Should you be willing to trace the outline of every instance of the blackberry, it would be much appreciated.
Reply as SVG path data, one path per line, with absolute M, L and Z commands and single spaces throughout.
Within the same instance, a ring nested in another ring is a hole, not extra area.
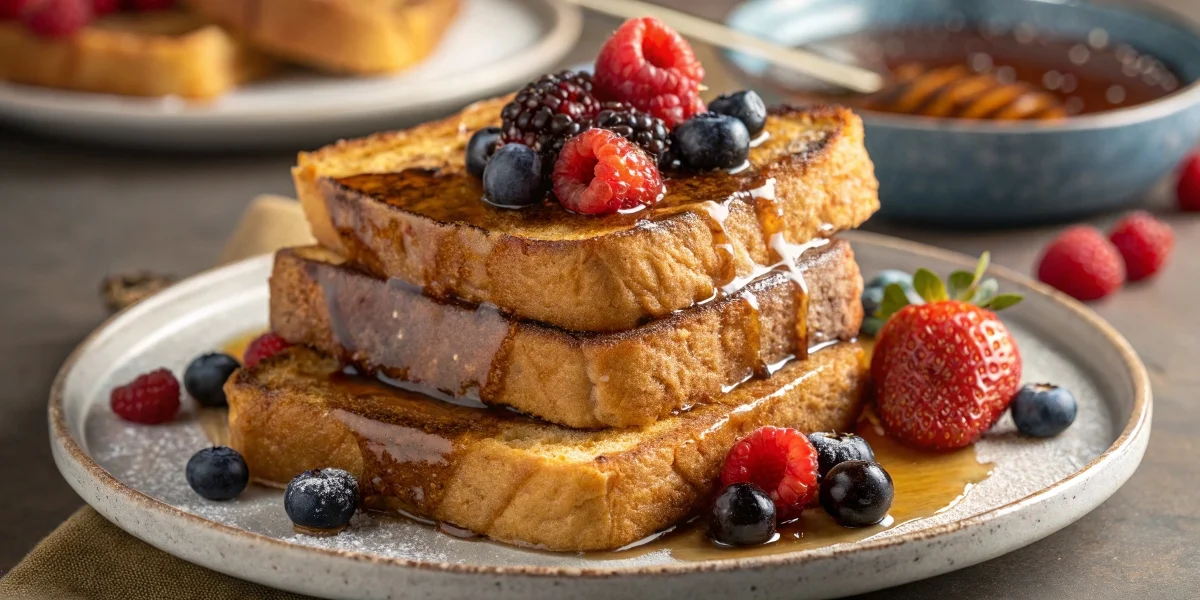
M 656 162 L 660 162 L 668 150 L 670 133 L 663 121 L 647 112 L 640 111 L 623 103 L 605 103 L 595 119 L 593 126 L 611 131 L 622 137 L 630 140 L 648 153 Z
M 542 154 L 543 160 L 552 165 L 566 140 L 590 127 L 601 103 L 592 95 L 592 79 L 590 74 L 563 71 L 556 74 L 548 74 L 522 88 L 513 100 L 502 109 L 502 135 L 505 143 L 519 143 L 530 147 Z

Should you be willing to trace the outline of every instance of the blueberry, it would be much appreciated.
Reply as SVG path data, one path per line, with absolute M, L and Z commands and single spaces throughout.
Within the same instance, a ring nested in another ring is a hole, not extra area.
M 878 333 L 886 321 L 878 317 L 870 316 L 864 318 L 861 325 L 861 333 L 869 336 L 876 337 Z
M 492 204 L 503 207 L 522 207 L 536 203 L 544 197 L 542 185 L 543 178 L 541 157 L 531 148 L 522 144 L 510 143 L 500 147 L 488 162 L 483 172 L 483 184 L 487 200 Z
M 892 283 L 897 283 L 903 288 L 912 303 L 920 301 L 913 287 L 912 275 L 899 270 L 889 269 L 880 272 L 865 285 L 861 299 L 865 316 L 870 317 L 878 311 L 882 303 L 885 288 Z M 868 331 L 865 323 L 864 332 L 874 336 L 875 331 Z
M 821 484 L 819 495 L 820 504 L 841 526 L 858 527 L 876 524 L 886 517 L 894 496 L 894 487 L 889 474 L 877 463 L 858 460 L 850 460 L 837 465 L 828 472 Z
M 320 469 L 305 472 L 295 477 L 287 486 L 284 497 L 284 507 L 289 517 L 294 524 L 312 529 L 335 529 L 343 527 L 349 522 L 357 507 L 358 491 L 358 481 L 349 473 L 340 469 Z
M 236 359 L 226 354 L 220 353 L 207 353 L 193 360 L 186 369 L 183 380 L 184 386 L 188 393 L 202 405 L 212 407 L 220 407 L 227 406 L 227 400 L 223 387 L 229 377 L 240 365 Z
M 875 456 L 872 449 L 865 439 L 852 433 L 820 432 L 810 433 L 808 438 L 818 453 L 818 472 L 819 478 L 823 478 L 833 467 L 843 462 L 852 460 L 874 462 Z
M 496 127 L 488 127 L 476 131 L 470 138 L 466 147 L 465 157 L 466 169 L 473 177 L 482 178 L 486 165 L 501 143 L 502 128 Z
M 733 483 L 721 490 L 714 500 L 708 520 L 709 534 L 716 542 L 734 546 L 745 546 L 762 544 L 771 540 L 776 531 L 776 509 L 773 500 L 757 485 L 750 483 Z
M 881 306 L 885 288 L 877 286 L 868 286 L 864 288 L 861 298 L 864 314 L 866 316 L 872 316 L 876 314 Z
M 730 169 L 741 166 L 746 160 L 749 153 L 750 135 L 744 124 L 739 120 L 731 116 L 705 113 L 693 117 L 676 127 L 672 134 L 672 145 L 686 168 L 697 170 Z
M 747 128 L 749 135 L 754 136 L 760 133 L 765 126 L 767 111 L 765 104 L 760 96 L 752 90 L 744 90 L 730 94 L 722 95 L 708 104 L 708 109 L 712 112 L 734 117 L 741 121 Z
M 219 446 L 201 450 L 192 456 L 186 466 L 186 478 L 191 488 L 199 495 L 207 499 L 220 501 L 233 499 L 243 491 L 249 482 L 249 472 L 246 462 L 238 452 L 228 447 Z
M 1018 430 L 1026 435 L 1037 437 L 1052 437 L 1058 435 L 1073 423 L 1077 413 L 1077 402 L 1070 390 L 1049 384 L 1027 384 L 1021 388 L 1011 403 L 1011 413 Z
M 865 285 L 869 288 L 877 287 L 881 289 L 885 288 L 892 283 L 898 283 L 907 291 L 911 290 L 913 285 L 913 278 L 911 274 L 897 269 L 888 269 L 880 272 Z

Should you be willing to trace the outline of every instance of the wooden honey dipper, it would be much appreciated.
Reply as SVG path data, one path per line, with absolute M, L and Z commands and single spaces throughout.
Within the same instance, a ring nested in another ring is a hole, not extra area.
M 895 69 L 894 77 L 883 90 L 873 96 L 866 104 L 869 109 L 886 112 L 948 118 L 1003 120 L 1053 120 L 1066 118 L 1068 114 L 1064 103 L 1056 96 L 1023 82 L 1004 82 L 993 73 L 976 73 L 961 65 L 930 68 L 912 62 Z

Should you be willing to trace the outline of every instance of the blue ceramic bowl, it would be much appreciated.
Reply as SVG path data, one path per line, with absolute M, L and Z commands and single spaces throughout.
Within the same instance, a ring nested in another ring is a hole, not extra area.
M 1158 101 L 1127 108 L 1069 118 L 1055 123 L 1003 123 L 932 118 L 864 112 L 868 145 L 881 185 L 882 216 L 912 221 L 973 226 L 1003 226 L 1065 220 L 1131 203 L 1176 166 L 1200 135 L 1200 35 L 1180 18 L 1166 13 L 1086 4 L 1032 0 L 752 0 L 739 6 L 728 18 L 731 26 L 789 45 L 800 45 L 856 31 L 945 22 L 948 18 L 963 19 L 970 24 L 1010 28 L 1023 21 L 1057 37 L 1082 40 L 1095 28 L 1105 29 L 1113 43 L 1126 43 L 1159 59 L 1180 76 L 1183 87 Z M 769 76 L 763 61 L 732 53 L 730 61 L 752 80 Z

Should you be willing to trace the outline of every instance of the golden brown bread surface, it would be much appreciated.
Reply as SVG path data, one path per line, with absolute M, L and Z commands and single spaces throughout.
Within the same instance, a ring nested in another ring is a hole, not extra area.
M 267 52 L 306 65 L 338 73 L 372 74 L 396 72 L 415 65 L 431 53 L 459 10 L 459 0 L 187 0 L 192 9 L 233 29 Z
M 878 208 L 877 182 L 864 147 L 861 120 L 849 110 L 831 107 L 775 110 L 765 127 L 770 137 L 751 151 L 749 167 L 734 175 L 721 171 L 666 180 L 667 194 L 657 207 L 629 215 L 586 216 L 569 213 L 553 201 L 521 210 L 496 209 L 481 202 L 481 182 L 464 172 L 463 147 L 474 130 L 498 123 L 505 97 L 477 103 L 452 117 L 411 129 L 342 142 L 300 156 L 292 175 L 317 241 L 373 272 L 422 286 L 429 295 L 493 304 L 516 316 L 576 331 L 622 331 L 711 297 L 717 287 L 778 259 L 772 249 L 773 239 L 797 244 L 861 224 Z
M 45 38 L 32 33 L 18 22 L 0 22 L 0 79 L 33 85 L 102 93 L 142 96 L 172 95 L 200 99 L 218 96 L 243 82 L 264 76 L 274 68 L 274 61 L 247 46 L 219 27 L 194 15 L 175 11 L 133 13 L 122 13 L 104 16 L 67 39 Z
M 848 243 L 837 240 L 803 254 L 799 263 L 808 292 L 806 303 L 788 276 L 778 271 L 733 294 L 625 332 L 606 334 L 578 333 L 510 318 L 493 309 L 434 300 L 413 290 L 345 266 L 337 255 L 321 247 L 292 248 L 278 252 L 271 280 L 271 329 L 286 339 L 397 379 L 419 383 L 452 395 L 479 398 L 483 403 L 505 405 L 561 425 L 579 428 L 645 426 L 683 406 L 702 401 L 809 346 L 857 335 L 862 318 L 861 297 L 862 281 Z M 808 340 L 797 339 L 797 313 L 803 308 Z
M 639 429 L 573 430 L 522 417 L 505 410 L 462 407 L 341 375 L 339 362 L 298 346 L 261 362 L 254 369 L 237 371 L 226 384 L 231 443 L 245 458 L 255 481 L 281 486 L 306 469 L 336 467 L 357 475 L 369 505 L 404 509 L 418 516 L 449 523 L 503 541 L 569 552 L 618 548 L 680 521 L 708 499 L 727 451 L 739 437 L 762 425 L 789 426 L 805 431 L 849 429 L 860 411 L 867 375 L 865 353 L 857 343 L 841 343 L 815 353 L 806 361 L 794 361 L 768 379 L 750 381 L 715 401 Z

